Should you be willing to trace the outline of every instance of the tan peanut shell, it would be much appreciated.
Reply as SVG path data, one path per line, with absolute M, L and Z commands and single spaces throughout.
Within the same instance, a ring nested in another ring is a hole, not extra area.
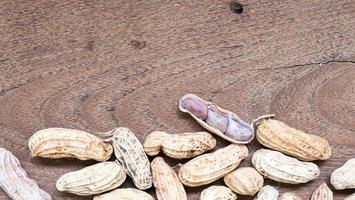
M 183 184 L 190 187 L 194 187 L 204 185 L 211 183 L 224 176 L 236 168 L 240 163 L 244 159 L 248 156 L 248 149 L 245 145 L 231 144 L 226 147 L 217 150 L 211 153 L 204 154 L 197 157 L 189 161 L 183 165 L 180 169 L 178 174 L 180 179 Z
M 355 200 L 355 193 L 345 198 L 344 200 Z
M 18 200 L 52 200 L 51 195 L 46 192 L 39 187 L 36 182 L 27 175 L 26 171 L 22 168 L 18 159 L 9 151 L 3 148 L 0 148 L 0 186 L 7 194 L 11 199 Z
M 237 199 L 237 195 L 230 189 L 228 187 L 222 186 L 210 186 L 202 191 L 200 196 L 200 200 L 235 200 Z
M 320 173 L 318 166 L 310 162 L 303 162 L 291 157 L 285 155 L 279 152 L 271 150 L 264 149 L 260 149 L 253 154 L 252 159 L 252 163 L 255 168 L 263 175 L 273 180 L 284 183 L 295 184 L 305 183 L 313 180 L 319 177 Z
M 258 171 L 251 167 L 241 167 L 230 173 L 225 176 L 224 179 L 225 184 L 231 189 L 238 194 L 251 196 L 255 196 L 257 192 L 261 189 L 264 183 L 264 179 L 262 175 L 260 175 Z
M 122 165 L 127 175 L 131 177 L 134 183 L 137 188 L 143 190 L 147 189 L 151 187 L 153 182 L 152 175 L 150 167 L 150 163 L 147 156 L 144 151 L 143 146 L 133 132 L 127 128 L 122 127 L 112 130 L 112 136 L 111 140 L 114 148 L 114 152 L 116 157 Z
M 187 113 L 195 119 L 202 127 L 211 132 L 217 135 L 230 142 L 238 144 L 245 144 L 249 143 L 253 140 L 254 136 L 254 131 L 251 125 L 247 123 L 242 120 L 234 113 L 230 111 L 223 109 L 215 104 L 216 103 L 206 101 L 196 95 L 192 94 L 186 94 L 180 99 L 179 104 L 179 108 L 181 112 Z
M 331 156 L 331 148 L 327 140 L 319 136 L 315 135 L 308 134 L 294 128 L 293 128 L 282 122 L 274 119 L 263 118 L 257 121 L 256 139 L 263 145 L 271 149 L 273 149 L 301 160 L 307 161 L 322 160 L 328 160 Z
M 313 193 L 311 199 L 312 200 L 333 200 L 333 193 L 329 188 L 326 183 L 324 183 L 318 187 Z
M 274 188 L 268 185 L 267 185 L 263 187 L 258 193 L 254 200 L 278 200 L 279 194 L 279 192 Z
M 71 129 L 61 128 L 47 128 L 49 129 L 44 129 L 37 132 L 29 139 L 28 145 L 31 152 L 31 156 L 35 157 L 52 158 L 52 159 L 59 158 L 76 158 L 82 160 L 89 160 L 104 161 L 108 160 L 111 156 L 113 151 L 111 144 L 103 142 L 101 139 L 89 133 L 84 131 Z
M 107 193 L 96 196 L 95 196 L 93 200 L 154 200 L 154 198 L 152 196 L 145 192 L 137 189 L 131 188 L 120 188 Z
M 160 157 L 157 157 L 152 161 L 151 166 L 152 170 L 154 187 L 155 187 L 158 200 L 187 200 L 187 196 L 184 188 L 178 177 L 173 169 Z
M 98 163 L 94 165 L 89 166 L 77 171 L 67 173 L 62 176 L 57 180 L 56 187 L 59 191 L 63 191 L 74 194 L 83 196 L 99 194 L 116 188 L 120 186 L 126 179 L 126 175 L 120 164 L 116 161 L 114 162 L 108 161 L 106 162 Z
M 158 154 L 162 150 L 164 154 L 170 157 L 177 159 L 181 159 L 194 157 L 214 148 L 216 145 L 216 139 L 214 139 L 210 133 L 204 132 L 187 133 L 177 134 L 169 134 L 165 132 L 159 131 L 154 131 L 147 136 L 144 141 L 143 146 L 145 151 L 149 156 L 153 156 Z
M 288 193 L 284 193 L 279 196 L 279 200 L 302 200 L 302 198 L 298 195 L 294 193 L 290 192 L 286 192 Z
M 349 189 L 354 189 L 355 187 L 355 158 L 348 160 L 344 165 L 337 169 L 331 174 L 331 178 L 330 181 L 334 188 L 338 190 Z

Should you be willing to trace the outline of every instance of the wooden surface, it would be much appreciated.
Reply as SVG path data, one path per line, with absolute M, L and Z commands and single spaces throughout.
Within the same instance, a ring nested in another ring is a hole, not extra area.
M 351 157 L 355 156 L 355 2 L 351 0 L 272 1 L 246 0 L 238 1 L 245 6 L 241 15 L 230 12 L 228 0 L 192 1 L 185 0 L 171 1 L 95 1 L 89 0 L 55 1 L 41 0 L 23 1 L 1 0 L 0 8 L 0 146 L 9 149 L 20 159 L 23 166 L 36 181 L 56 199 L 91 199 L 91 197 L 82 198 L 57 192 L 55 188 L 55 180 L 64 173 L 79 169 L 95 162 L 81 162 L 74 160 L 58 160 L 30 159 L 27 141 L 34 132 L 47 127 L 62 127 L 82 129 L 94 132 L 106 131 L 119 126 L 126 126 L 136 132 L 141 142 L 146 134 L 154 130 L 162 130 L 174 133 L 203 130 L 190 116 L 177 111 L 178 99 L 186 93 L 194 93 L 238 114 L 247 121 L 268 113 L 275 113 L 279 119 L 301 130 L 326 137 L 330 141 L 333 151 L 332 159 L 319 163 L 322 175 L 317 181 L 298 186 L 293 186 L 267 181 L 281 191 L 294 191 L 308 199 L 315 188 L 323 182 L 329 183 L 329 174 Z M 190 200 L 197 199 L 203 187 L 186 188 Z M 335 199 L 339 200 L 355 191 L 335 192 Z M 262 146 L 254 140 L 249 146 L 251 153 Z M 186 162 L 168 159 L 171 166 Z M 218 147 L 226 146 L 228 142 L 218 139 Z M 131 186 L 133 182 L 129 180 L 122 186 Z M 0 192 L 0 199 L 7 199 L 4 193 Z M 250 165 L 250 158 L 241 165 Z M 241 200 L 250 198 L 239 196 Z

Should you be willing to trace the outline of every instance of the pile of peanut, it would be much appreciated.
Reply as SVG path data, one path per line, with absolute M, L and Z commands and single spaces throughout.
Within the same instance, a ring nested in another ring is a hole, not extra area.
M 188 200 L 184 187 L 194 187 L 207 185 L 219 179 L 223 178 L 225 185 L 214 185 L 202 190 L 199 200 L 236 200 L 238 195 L 255 196 L 255 200 L 301 200 L 300 196 L 293 192 L 289 192 L 280 194 L 276 188 L 264 184 L 264 178 L 287 184 L 300 184 L 315 180 L 319 177 L 320 173 L 319 167 L 310 161 L 325 160 L 331 158 L 331 149 L 327 140 L 319 136 L 308 134 L 293 128 L 269 115 L 260 117 L 249 124 L 241 120 L 235 113 L 221 108 L 215 104 L 204 100 L 194 94 L 187 94 L 179 101 L 179 109 L 183 112 L 187 113 L 209 132 L 196 132 L 177 134 L 171 134 L 160 131 L 155 131 L 146 136 L 142 144 L 130 129 L 121 127 L 105 133 L 105 139 L 85 131 L 61 128 L 50 128 L 38 131 L 29 140 L 28 144 L 32 157 L 36 157 L 56 159 L 65 158 L 75 158 L 81 160 L 94 160 L 99 163 L 63 175 L 56 181 L 56 187 L 58 191 L 85 196 L 93 195 L 94 200 L 151 200 L 155 198 L 143 191 L 155 186 L 157 200 Z M 0 185 L 10 198 L 17 200 L 50 200 L 52 196 L 40 188 L 34 180 L 30 178 L 21 166 L 18 159 L 8 150 L 0 148 Z M 332 173 L 329 180 L 335 190 L 355 189 L 355 157 Z M 253 140 L 254 136 L 266 148 L 257 150 L 251 157 L 252 167 L 238 167 L 243 160 L 249 157 L 249 152 L 246 145 Z M 174 159 L 193 158 L 182 165 L 177 173 L 166 163 L 162 157 L 156 157 L 150 162 L 147 156 L 157 156 L 160 152 Z M 323 183 L 312 193 L 311 200 L 333 200 L 333 194 L 327 184 Z M 226 147 L 207 153 L 216 147 L 216 140 L 210 133 L 214 134 L 230 142 Z M 128 177 L 133 181 L 136 188 L 119 188 Z M 345 200 L 355 200 L 355 194 L 350 196 Z M 115 161 L 108 161 L 114 153 Z

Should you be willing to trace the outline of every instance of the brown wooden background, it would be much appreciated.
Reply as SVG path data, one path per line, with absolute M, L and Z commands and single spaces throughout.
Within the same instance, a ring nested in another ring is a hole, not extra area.
M 282 191 L 294 191 L 308 199 L 314 189 L 323 182 L 329 182 L 329 173 L 355 155 L 355 2 L 351 0 L 306 0 L 302 1 L 286 0 L 273 1 L 261 0 L 239 0 L 244 6 L 244 12 L 240 15 L 230 12 L 228 0 L 127 1 L 75 0 L 68 1 L 34 0 L 22 1 L 0 0 L 0 146 L 11 150 L 21 161 L 23 166 L 34 179 L 56 199 L 88 199 L 60 193 L 55 190 L 55 180 L 66 172 L 79 169 L 95 162 L 81 162 L 74 160 L 54 160 L 30 159 L 27 141 L 35 131 L 49 127 L 63 127 L 89 130 L 93 132 L 106 131 L 118 126 L 126 126 L 136 132 L 141 140 L 152 130 L 164 130 L 174 133 L 203 130 L 190 117 L 179 112 L 177 106 L 179 98 L 186 93 L 195 93 L 237 113 L 247 121 L 267 113 L 275 113 L 278 118 L 299 129 L 326 137 L 331 143 L 334 155 L 329 161 L 316 163 L 321 167 L 321 176 L 317 181 L 299 186 L 293 186 L 268 182 Z M 202 188 L 187 189 L 190 199 L 197 199 Z M 342 199 L 355 191 L 335 192 L 335 199 Z M 261 147 L 255 140 L 249 147 L 253 151 Z M 181 161 L 167 159 L 172 167 Z M 228 143 L 219 139 L 218 146 L 224 146 Z M 123 186 L 133 185 L 129 179 Z M 0 192 L 1 199 L 7 199 L 4 193 Z M 242 165 L 250 165 L 249 159 Z M 239 196 L 241 200 L 250 198 Z

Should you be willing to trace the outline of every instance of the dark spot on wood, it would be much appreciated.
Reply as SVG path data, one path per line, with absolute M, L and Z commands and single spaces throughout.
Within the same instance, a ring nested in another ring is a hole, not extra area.
M 82 93 L 79 97 L 79 100 L 82 101 L 82 102 L 87 100 L 90 96 L 89 94 L 85 93 L 83 95 Z
M 236 2 L 231 2 L 230 4 L 230 8 L 232 12 L 239 14 L 241 14 L 243 11 L 243 7 L 240 3 Z
M 132 40 L 130 43 L 134 48 L 139 49 L 144 49 L 142 48 L 146 47 L 146 42 L 144 41 Z
M 92 41 L 87 42 L 87 46 L 86 47 L 89 51 L 93 51 L 94 49 L 94 40 L 90 40 Z

